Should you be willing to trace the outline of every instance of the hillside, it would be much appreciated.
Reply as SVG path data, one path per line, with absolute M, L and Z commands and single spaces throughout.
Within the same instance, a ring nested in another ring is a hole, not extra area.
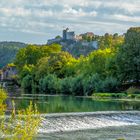
M 7 64 L 12 62 L 14 59 L 16 54 L 19 49 L 25 47 L 26 45 L 26 44 L 18 42 L 0 42 L 0 68 L 1 68 Z
M 72 56 L 76 58 L 82 56 L 80 55 L 86 56 L 93 51 L 97 49 L 96 47 L 98 46 L 93 46 L 92 43 L 90 43 L 86 42 L 85 44 L 81 42 L 75 42 L 70 44 L 67 42 L 66 41 L 64 45 L 64 43 L 60 43 L 62 46 L 62 50 L 69 52 Z

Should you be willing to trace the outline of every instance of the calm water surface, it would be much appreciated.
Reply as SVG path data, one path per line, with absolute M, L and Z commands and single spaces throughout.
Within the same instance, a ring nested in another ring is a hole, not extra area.
M 30 103 L 31 100 L 34 103 L 32 104 L 36 104 L 40 113 L 52 113 L 71 112 L 85 112 L 104 111 L 117 111 L 136 110 L 140 110 L 140 102 L 138 101 L 129 101 L 111 100 L 99 100 L 90 98 L 82 97 L 64 96 L 52 96 L 40 94 L 36 94 L 34 95 L 32 94 L 20 93 L 20 91 L 16 92 L 13 93 L 9 92 L 9 97 L 7 101 L 8 109 L 11 109 L 11 101 L 14 100 L 16 105 L 16 109 L 23 109 L 27 107 Z
M 119 138 L 123 138 L 129 140 L 134 140 L 139 139 L 140 135 L 139 130 L 140 132 L 140 114 L 132 110 L 140 110 L 140 101 L 136 101 L 108 100 L 100 100 L 89 98 L 84 97 L 62 96 L 51 96 L 40 94 L 30 94 L 21 92 L 20 90 L 10 89 L 9 91 L 8 89 L 9 97 L 6 102 L 8 107 L 8 111 L 12 109 L 12 100 L 14 100 L 16 105 L 16 109 L 22 109 L 27 108 L 31 101 L 37 105 L 38 109 L 40 113 L 58 113 L 56 118 L 55 114 L 46 114 L 42 117 L 42 121 L 39 127 L 38 134 L 35 140 L 47 140 L 45 139 L 54 140 L 110 140 L 115 140 Z M 74 116 L 68 115 L 61 114 L 64 112 L 92 112 L 93 114 L 88 113 L 84 113 L 84 115 L 78 115 L 78 113 L 70 113 Z M 99 114 L 93 113 L 96 111 L 105 111 L 106 113 L 99 112 Z M 117 111 L 120 113 L 112 113 L 109 111 Z M 119 111 L 130 111 L 130 113 L 126 112 L 123 113 Z

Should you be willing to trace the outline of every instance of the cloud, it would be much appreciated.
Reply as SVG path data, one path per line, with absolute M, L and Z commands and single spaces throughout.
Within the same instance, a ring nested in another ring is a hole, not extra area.
M 61 0 L 22 0 L 1 0 L 0 5 L 0 29 L 5 29 L 2 31 L 8 34 L 9 30 L 14 31 L 15 29 L 18 37 L 18 33 L 30 33 L 38 36 L 42 35 L 46 39 L 54 36 L 60 33 L 63 28 L 63 26 L 72 28 L 74 30 L 78 33 L 82 32 L 91 31 L 96 32 L 94 33 L 101 34 L 107 32 L 118 32 L 122 33 L 126 31 L 130 26 L 140 26 L 140 0 L 124 0 L 126 1 L 118 0 L 111 0 L 107 1 L 103 0 Z
M 136 22 L 140 23 L 140 17 L 132 16 L 134 17 L 130 16 L 122 15 L 121 14 L 119 15 L 115 14 L 117 15 L 113 15 L 112 20 L 114 17 L 114 20 L 117 20 L 129 22 Z

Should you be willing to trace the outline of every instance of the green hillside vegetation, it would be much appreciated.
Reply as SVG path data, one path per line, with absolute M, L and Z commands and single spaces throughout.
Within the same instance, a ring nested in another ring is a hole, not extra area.
M 5 66 L 9 63 L 13 62 L 14 58 L 15 58 L 16 54 L 20 48 L 22 48 L 26 46 L 26 44 L 17 42 L 0 42 L 0 68 L 4 67 Z
M 81 56 L 77 58 L 73 57 L 69 52 L 63 51 L 61 45 L 54 44 L 49 46 L 45 45 L 40 47 L 36 45 L 28 45 L 27 47 L 20 49 L 16 56 L 15 63 L 19 72 L 18 81 L 23 88 L 30 91 L 37 91 L 42 92 L 48 94 L 63 94 L 80 96 L 84 96 L 91 95 L 98 92 L 110 92 L 114 93 L 119 91 L 121 86 L 127 82 L 127 77 L 125 81 L 123 81 L 121 79 L 119 70 L 121 66 L 121 60 L 119 60 L 121 53 L 125 53 L 121 50 L 126 45 L 127 39 L 126 37 L 117 35 L 106 34 L 100 38 L 99 43 L 100 44 L 99 49 L 91 52 L 86 56 Z M 133 28 L 127 31 L 133 32 Z

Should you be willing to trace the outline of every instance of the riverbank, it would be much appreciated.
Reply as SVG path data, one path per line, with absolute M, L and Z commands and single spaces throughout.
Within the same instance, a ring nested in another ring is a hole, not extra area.
M 139 100 L 140 102 L 140 94 L 135 94 L 121 93 L 95 93 L 90 97 L 98 99 L 102 98 L 103 99 L 121 99 L 126 100 L 124 99 L 128 100 L 130 99 Z

